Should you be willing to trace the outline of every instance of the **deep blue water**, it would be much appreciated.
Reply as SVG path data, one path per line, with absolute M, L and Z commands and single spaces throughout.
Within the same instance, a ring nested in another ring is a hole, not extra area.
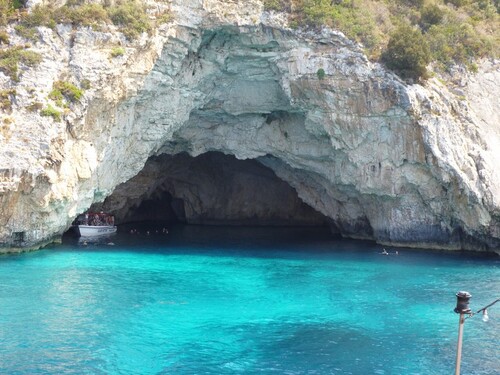
M 458 318 L 454 312 L 456 291 L 467 290 L 472 294 L 471 307 L 477 310 L 500 296 L 500 259 L 463 254 L 399 249 L 400 255 L 380 256 L 381 246 L 361 242 L 333 240 L 321 230 L 179 227 L 167 235 L 137 235 L 119 234 L 111 239 L 116 246 L 106 245 L 107 240 L 85 246 L 74 240 L 33 253 L 0 257 L 0 374 L 450 374 L 454 373 Z M 500 303 L 489 309 L 490 320 L 485 324 L 478 314 L 465 322 L 462 374 L 500 374 Z

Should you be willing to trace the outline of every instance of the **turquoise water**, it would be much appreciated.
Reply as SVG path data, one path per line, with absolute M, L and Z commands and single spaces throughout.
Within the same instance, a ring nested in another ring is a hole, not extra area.
M 178 227 L 168 235 L 135 236 L 120 234 L 113 238 L 114 246 L 108 246 L 105 241 L 85 246 L 74 241 L 33 253 L 0 257 L 0 374 L 450 374 L 454 373 L 458 317 L 453 312 L 456 290 L 466 290 L 472 293 L 471 307 L 477 310 L 500 296 L 500 260 L 467 255 L 398 249 L 401 255 L 380 256 L 381 247 L 374 244 L 333 240 L 319 230 Z M 490 322 L 484 323 L 479 315 L 465 321 L 462 374 L 500 374 L 500 303 L 490 309 Z

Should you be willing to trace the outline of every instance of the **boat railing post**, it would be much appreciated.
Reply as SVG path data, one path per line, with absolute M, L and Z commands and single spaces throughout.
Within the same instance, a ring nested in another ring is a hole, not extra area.
M 465 291 L 460 291 L 456 293 L 457 299 L 457 303 L 456 307 L 454 311 L 459 314 L 459 326 L 457 347 L 456 362 L 455 375 L 460 375 L 461 359 L 462 350 L 463 334 L 463 330 L 465 319 L 465 314 L 470 314 L 471 310 L 469 307 L 469 301 L 471 297 L 471 294 Z

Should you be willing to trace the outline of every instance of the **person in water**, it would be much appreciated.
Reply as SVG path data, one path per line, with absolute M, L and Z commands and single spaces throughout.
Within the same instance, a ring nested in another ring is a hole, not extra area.
M 389 255 L 390 254 L 386 251 L 385 247 L 382 252 L 382 253 L 379 254 L 385 255 Z

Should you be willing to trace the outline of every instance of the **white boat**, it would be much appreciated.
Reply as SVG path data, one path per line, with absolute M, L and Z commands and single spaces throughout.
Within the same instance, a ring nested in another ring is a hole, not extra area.
M 73 228 L 75 229 L 77 235 L 83 237 L 93 237 L 107 235 L 112 234 L 117 232 L 117 228 L 114 224 L 114 216 L 106 213 L 101 212 L 99 213 L 88 213 L 79 215 L 73 224 Z
M 117 229 L 117 227 L 116 226 L 104 225 L 99 226 L 87 225 L 77 225 L 78 234 L 82 237 L 89 237 L 105 235 L 116 233 Z

